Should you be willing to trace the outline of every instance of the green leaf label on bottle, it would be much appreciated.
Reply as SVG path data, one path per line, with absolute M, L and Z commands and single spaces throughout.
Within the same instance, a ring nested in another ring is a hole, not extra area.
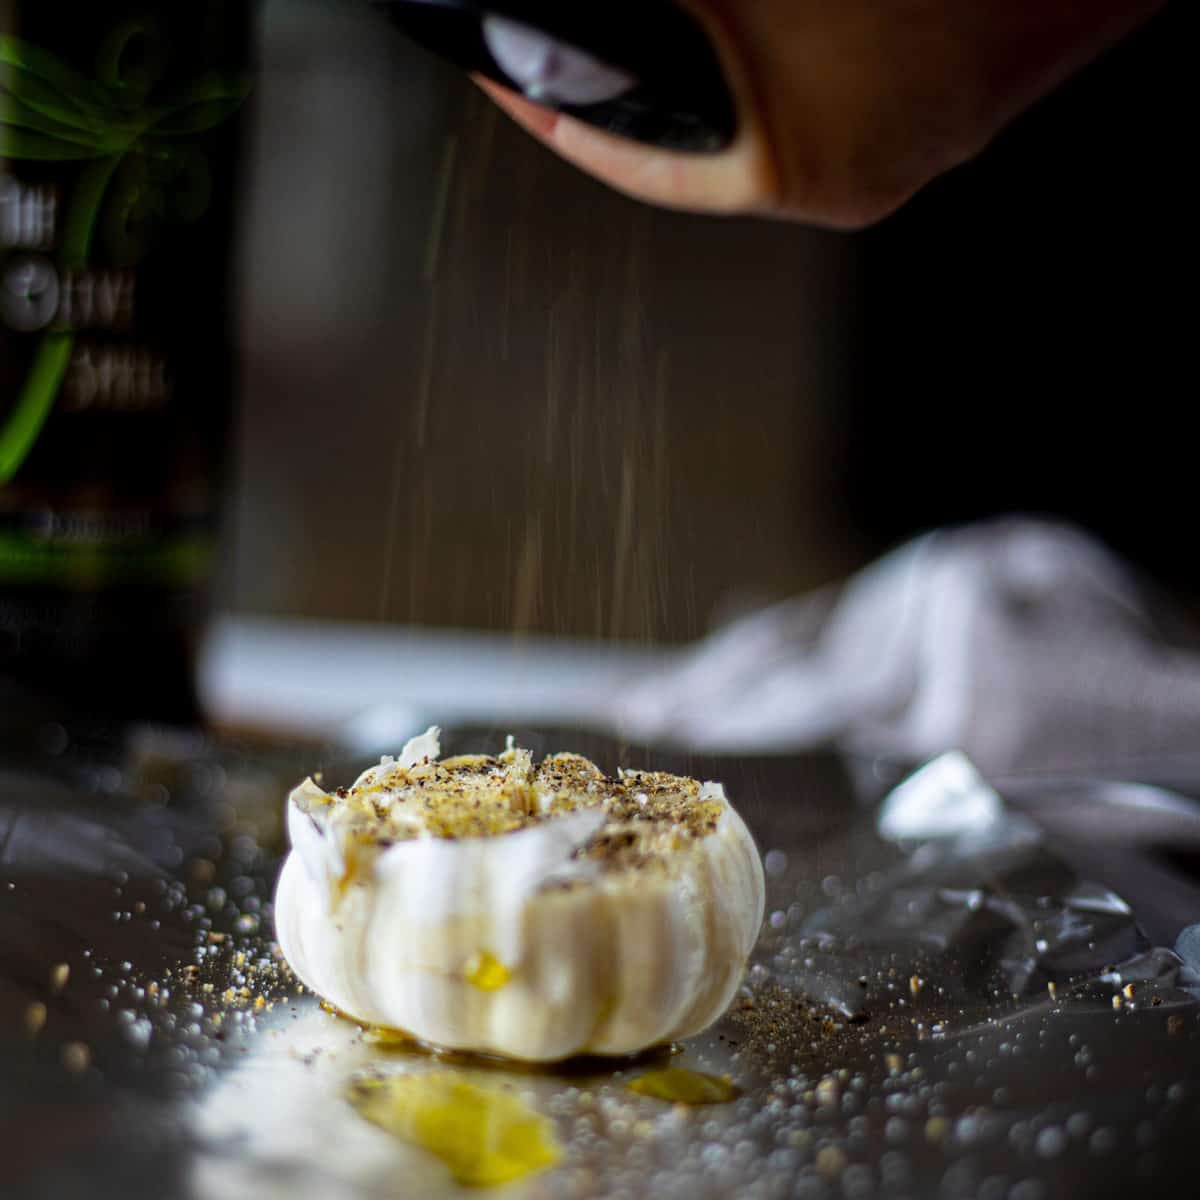
M 24 462 L 59 395 L 71 362 L 76 324 L 59 300 L 82 289 L 89 295 L 112 296 L 121 283 L 87 271 L 96 237 L 100 237 L 108 261 L 130 269 L 142 261 L 167 224 L 196 222 L 207 209 L 211 193 L 210 167 L 202 149 L 183 140 L 221 124 L 242 104 L 249 90 L 249 77 L 210 72 L 156 95 L 170 59 L 168 40 L 158 20 L 146 17 L 121 24 L 105 37 L 99 49 L 97 79 L 90 79 L 53 54 L 10 35 L 0 35 L 0 158 L 83 163 L 58 228 L 58 196 L 25 192 L 10 178 L 3 182 L 11 215 L 5 223 L 16 236 L 16 244 L 59 242 L 58 260 L 29 256 L 11 259 L 0 278 L 0 321 L 16 332 L 43 331 L 44 340 L 18 400 L 0 430 L 0 484 L 9 481 Z
M 179 4 L 77 6 L 54 0 L 18 4 L 19 29 L 0 30 L 0 585 L 100 587 L 154 581 L 186 584 L 205 574 L 211 559 L 220 442 L 228 384 L 226 278 L 236 141 L 229 132 L 251 89 L 245 51 L 246 6 L 226 0 Z

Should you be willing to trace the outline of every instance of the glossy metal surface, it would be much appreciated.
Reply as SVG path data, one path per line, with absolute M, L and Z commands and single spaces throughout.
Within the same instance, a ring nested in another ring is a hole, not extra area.
M 436 1060 L 377 1044 L 294 988 L 271 955 L 269 899 L 278 858 L 283 786 L 325 761 L 330 782 L 363 764 L 330 764 L 330 751 L 216 747 L 204 741 L 150 736 L 97 769 L 52 737 L 54 755 L 0 772 L 0 1122 L 7 1197 L 346 1197 L 434 1197 L 459 1193 L 437 1161 L 360 1120 L 343 1096 L 356 1071 L 456 1070 L 511 1086 L 554 1120 L 566 1154 L 562 1166 L 512 1186 L 507 1196 L 970 1197 L 1020 1199 L 1165 1193 L 1187 1168 L 1200 1113 L 1200 1005 L 1186 968 L 1171 951 L 1151 947 L 1125 903 L 1099 883 L 1086 884 L 1029 823 L 1016 822 L 975 841 L 932 843 L 907 855 L 875 834 L 874 808 L 890 772 L 832 757 L 709 760 L 653 755 L 655 763 L 724 781 L 755 832 L 768 866 L 768 916 L 742 1001 L 720 1024 L 685 1046 L 675 1063 L 733 1076 L 743 1095 L 731 1104 L 684 1110 L 627 1090 L 644 1064 L 577 1064 L 551 1074 Z M 1111 790 L 1063 835 L 1064 806 L 1087 798 L 1059 784 L 1055 838 L 1067 847 L 1106 845 L 1106 809 L 1128 823 L 1130 803 Z M 591 737 L 529 735 L 534 749 L 590 751 L 605 768 L 644 763 L 644 753 Z M 497 733 L 451 735 L 450 750 L 501 744 Z M 1171 835 L 1182 848 L 1197 829 L 1183 800 Z M 1020 807 L 1036 815 L 1038 788 L 1025 782 Z M 1190 920 L 1186 897 L 1170 917 L 1179 928 Z

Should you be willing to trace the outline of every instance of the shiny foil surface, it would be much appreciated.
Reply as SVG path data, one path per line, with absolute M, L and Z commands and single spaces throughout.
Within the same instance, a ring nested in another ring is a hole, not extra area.
M 6 1164 L 5 1197 L 374 1197 L 472 1194 L 436 1158 L 363 1119 L 349 1099 L 363 1080 L 434 1072 L 505 1092 L 550 1122 L 561 1153 L 553 1165 L 506 1186 L 505 1195 L 527 1197 L 928 1197 L 995 1200 L 1168 1194 L 1187 1179 L 1200 1108 L 1200 942 L 1188 928 L 1200 908 L 1192 876 L 1200 825 L 1184 766 L 1157 780 L 998 780 L 1003 800 L 959 832 L 932 828 L 896 843 L 879 835 L 880 805 L 905 768 L 829 755 L 734 759 L 662 754 L 578 734 L 513 732 L 537 754 L 571 748 L 605 768 L 653 766 L 723 781 L 765 855 L 768 913 L 744 988 L 729 1014 L 702 1036 L 631 1062 L 574 1061 L 547 1071 L 515 1070 L 501 1062 L 438 1055 L 339 1018 L 297 985 L 272 944 L 270 897 L 281 854 L 285 788 L 315 769 L 333 786 L 362 769 L 332 748 L 234 745 L 147 731 L 117 751 L 75 750 L 66 731 L 48 730 L 39 758 L 0 769 L 0 1128 Z M 737 1095 L 727 1102 L 687 1107 L 630 1090 L 631 1082 L 666 1065 L 731 1079 Z M 500 749 L 505 731 L 450 731 L 447 753 Z M 915 805 L 946 813 L 945 780 L 927 772 Z

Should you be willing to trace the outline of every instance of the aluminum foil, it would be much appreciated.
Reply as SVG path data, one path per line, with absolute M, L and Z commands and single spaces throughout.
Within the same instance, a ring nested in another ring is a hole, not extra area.
M 742 1093 L 732 1103 L 686 1109 L 632 1093 L 627 1087 L 647 1063 L 577 1063 L 549 1073 L 438 1059 L 381 1045 L 298 990 L 272 952 L 270 914 L 284 786 L 317 767 L 335 784 L 362 768 L 316 748 L 270 751 L 148 737 L 101 766 L 64 757 L 0 773 L 0 1118 L 6 1197 L 346 1197 L 435 1197 L 460 1193 L 438 1161 L 361 1120 L 344 1096 L 356 1073 L 450 1070 L 508 1086 L 555 1122 L 563 1163 L 503 1190 L 515 1197 L 925 1197 L 1003 1200 L 1189 1192 L 1192 1136 L 1200 1127 L 1200 913 L 1193 869 L 1200 825 L 1184 769 L 1171 781 L 1007 779 L 995 789 L 959 757 L 937 762 L 888 799 L 901 767 L 828 755 L 725 759 L 664 755 L 587 736 L 521 733 L 536 752 L 576 748 L 609 769 L 651 764 L 723 781 L 757 837 L 768 872 L 768 915 L 742 994 L 726 1017 L 670 1061 L 734 1079 Z M 447 738 L 449 752 L 503 744 L 496 731 L 464 731 Z

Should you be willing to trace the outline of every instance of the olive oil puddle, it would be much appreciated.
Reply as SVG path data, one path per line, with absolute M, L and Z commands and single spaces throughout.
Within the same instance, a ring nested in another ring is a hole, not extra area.
M 664 1069 L 649 1071 L 629 1083 L 629 1089 L 638 1094 L 673 1103 L 688 1105 L 705 1105 L 726 1103 L 735 1099 L 741 1094 L 739 1089 L 728 1076 L 716 1076 L 677 1067 L 668 1067 Z
M 435 1155 L 449 1170 L 455 1181 L 473 1187 L 499 1186 L 551 1168 L 561 1162 L 564 1153 L 551 1120 L 526 1104 L 502 1081 L 474 1080 L 469 1075 L 480 1072 L 575 1079 L 610 1079 L 622 1072 L 646 1068 L 626 1085 L 630 1091 L 653 1100 L 688 1106 L 722 1104 L 736 1099 L 742 1092 L 730 1079 L 669 1065 L 684 1048 L 677 1044 L 655 1047 L 637 1055 L 621 1057 L 581 1056 L 555 1063 L 523 1062 L 487 1054 L 450 1050 L 425 1043 L 397 1029 L 365 1027 L 326 1004 L 322 1007 L 362 1029 L 365 1043 L 385 1053 L 431 1061 L 438 1068 L 422 1074 L 369 1072 L 354 1079 L 346 1097 L 361 1117 L 400 1140 Z
M 432 1153 L 448 1167 L 455 1181 L 472 1186 L 494 1186 L 508 1183 L 555 1165 L 563 1155 L 550 1122 L 501 1085 L 477 1085 L 454 1071 L 428 1074 L 361 1078 L 352 1083 L 347 1097 L 362 1117 L 394 1136 Z

